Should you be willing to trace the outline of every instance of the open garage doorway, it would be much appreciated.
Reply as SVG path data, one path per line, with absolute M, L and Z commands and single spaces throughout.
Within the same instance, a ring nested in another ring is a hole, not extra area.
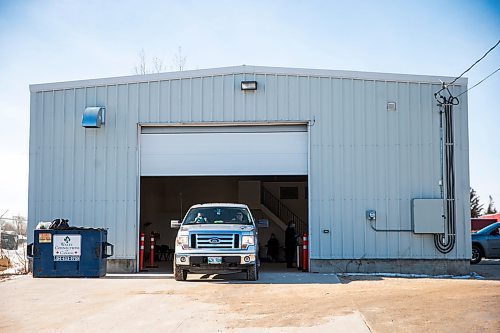
M 290 220 L 294 222 L 297 235 L 301 235 L 308 230 L 308 176 L 142 176 L 140 182 L 140 232 L 146 234 L 145 253 L 145 265 L 149 264 L 150 235 L 154 233 L 156 243 L 155 264 L 158 268 L 148 270 L 158 272 L 171 272 L 175 239 L 178 229 L 170 228 L 170 220 L 181 220 L 192 205 L 202 203 L 243 203 L 249 206 L 253 215 L 256 220 L 265 219 L 269 220 L 269 228 L 259 228 L 259 235 L 261 268 L 275 270 L 286 269 L 285 252 L 285 230 Z M 271 246 L 271 250 L 266 246 L 273 233 L 277 240 L 278 248 Z

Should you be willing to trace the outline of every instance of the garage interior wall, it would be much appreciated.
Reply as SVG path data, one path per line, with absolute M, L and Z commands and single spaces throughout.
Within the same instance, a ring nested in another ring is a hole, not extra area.
M 440 198 L 439 112 L 432 94 L 439 89 L 439 79 L 421 76 L 240 66 L 231 68 L 182 72 L 31 86 L 30 166 L 29 183 L 29 226 L 32 231 L 38 221 L 62 217 L 69 218 L 72 225 L 109 228 L 109 241 L 115 244 L 115 258 L 135 260 L 137 251 L 139 174 L 138 165 L 138 124 L 242 123 L 309 122 L 310 142 L 309 181 L 311 259 L 401 258 L 418 259 L 470 259 L 467 106 L 466 94 L 454 109 L 455 121 L 455 135 L 457 242 L 454 250 L 444 256 L 434 248 L 432 235 L 419 235 L 408 232 L 375 232 L 366 220 L 366 209 L 377 210 L 377 227 L 385 229 L 411 229 L 410 203 L 413 198 Z M 106 123 L 102 128 L 86 129 L 81 127 L 81 115 L 87 106 L 106 106 Z M 250 92 L 241 92 L 239 83 L 244 80 L 258 81 L 258 90 Z M 466 90 L 466 81 L 462 80 L 450 88 L 455 95 Z M 387 102 L 396 102 L 396 111 L 388 111 Z

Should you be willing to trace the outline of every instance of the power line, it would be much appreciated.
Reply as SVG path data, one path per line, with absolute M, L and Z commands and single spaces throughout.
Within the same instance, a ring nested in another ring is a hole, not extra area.
M 469 88 L 465 91 L 456 96 L 457 97 L 458 97 L 464 94 L 470 90 L 474 88 L 486 80 L 493 75 L 499 71 L 500 71 L 500 67 L 493 72 L 477 83 L 471 87 Z
M 442 88 L 434 94 L 435 97 L 442 91 L 449 88 L 447 88 L 447 87 L 453 84 L 459 79 L 466 73 L 469 71 L 477 64 L 482 60 L 493 50 L 500 44 L 500 40 L 498 40 L 496 44 L 489 49 L 483 56 L 476 61 L 467 69 L 461 74 L 449 83 L 448 84 L 444 83 Z
M 500 40 L 498 40 L 498 42 L 492 47 L 479 59 L 466 70 L 451 82 L 448 84 L 451 85 L 454 83 L 466 73 L 471 69 L 478 63 L 483 59 L 494 49 L 500 44 Z

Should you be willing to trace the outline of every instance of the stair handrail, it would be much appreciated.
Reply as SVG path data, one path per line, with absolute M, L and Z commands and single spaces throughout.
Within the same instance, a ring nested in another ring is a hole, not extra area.
M 295 229 L 298 236 L 302 236 L 304 232 L 308 232 L 307 223 L 303 220 L 296 214 L 292 211 L 275 196 L 268 190 L 264 187 L 261 187 L 261 203 L 266 207 L 275 215 L 279 218 L 285 223 L 288 224 L 289 221 L 293 221 L 295 224 Z

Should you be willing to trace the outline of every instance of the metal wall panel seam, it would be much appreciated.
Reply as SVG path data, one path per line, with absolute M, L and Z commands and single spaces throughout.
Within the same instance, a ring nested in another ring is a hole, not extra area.
M 104 196 L 102 200 L 103 210 L 103 226 L 107 229 L 109 228 L 108 223 L 108 212 L 107 208 L 108 202 L 108 179 L 107 175 L 108 171 L 108 164 L 109 144 L 108 140 L 109 136 L 109 129 L 103 139 L 105 145 L 104 150 L 103 168 Z M 109 90 L 110 88 L 108 84 L 105 88 L 105 103 L 104 103 L 106 115 L 105 116 L 105 120 L 109 120 L 108 116 L 111 110 L 109 100 Z
M 73 93 L 72 117 L 73 121 L 72 140 L 72 146 L 71 153 L 72 157 L 71 170 L 73 176 L 71 180 L 72 186 L 72 195 L 71 214 L 71 218 L 74 219 L 75 217 L 75 209 L 77 204 L 75 192 L 77 191 L 76 186 L 75 178 L 76 150 L 76 130 L 74 129 L 76 126 L 76 89 L 72 89 Z
M 350 196 L 349 200 L 350 206 L 350 212 L 355 212 L 354 205 L 354 194 L 356 190 L 355 184 L 356 180 L 356 167 L 354 166 L 350 171 Z M 351 79 L 350 82 L 350 114 L 351 128 L 354 128 L 355 124 L 355 104 L 354 83 L 354 79 Z M 351 253 L 351 257 L 356 257 L 356 234 L 358 234 L 354 232 L 353 224 L 355 223 L 355 218 L 352 214 L 349 221 L 350 225 L 350 233 L 351 247 L 350 249 Z M 351 140 L 350 145 L 350 157 L 351 163 L 355 164 L 355 131 L 350 131 Z
M 62 133 L 63 131 L 62 138 L 63 138 L 62 145 L 62 156 L 60 156 L 60 158 L 62 162 L 62 169 L 60 175 L 61 175 L 60 204 L 59 211 L 60 209 L 60 214 L 65 215 L 64 213 L 65 211 L 63 203 L 64 203 L 64 184 L 66 180 L 65 181 L 64 174 L 65 167 L 64 160 L 64 156 L 66 153 L 65 147 L 66 131 L 66 126 L 65 97 L 65 92 L 63 89 L 62 96 L 62 109 L 61 107 L 62 113 Z
M 279 119 L 279 85 L 278 76 L 276 73 L 275 78 L 275 95 L 276 107 L 275 105 L 276 113 L 276 119 Z
M 92 227 L 96 227 L 96 204 L 97 206 L 96 197 L 96 182 L 98 179 L 97 160 L 98 159 L 97 152 L 98 152 L 97 147 L 98 136 L 97 135 L 97 129 L 93 130 L 93 139 L 94 147 L 93 155 L 94 159 L 93 172 L 93 179 L 96 180 L 92 182 L 92 199 L 91 203 L 92 209 Z M 94 90 L 94 106 L 97 106 L 97 87 L 95 87 Z M 87 224 L 86 220 L 84 224 Z
M 192 122 L 193 120 L 193 100 L 192 90 L 193 80 L 191 77 L 189 80 L 189 121 Z
M 390 200 L 391 196 L 390 192 L 389 175 L 389 168 L 385 168 L 384 180 L 385 180 L 384 187 L 385 185 L 385 203 L 386 223 L 385 228 L 390 230 L 390 222 L 389 218 L 390 206 Z M 386 113 L 385 122 L 385 142 L 386 160 L 393 160 L 393 156 L 391 156 L 391 152 L 389 144 L 389 138 L 388 134 L 389 124 L 389 119 Z M 390 249 L 390 236 L 385 233 L 385 251 L 384 258 L 388 258 Z M 389 97 L 388 94 L 388 82 L 384 80 L 385 97 L 383 101 L 387 101 Z
M 403 117 L 404 109 L 395 112 L 394 117 L 394 122 L 397 128 L 394 132 L 394 152 L 396 159 L 396 179 L 394 187 L 394 191 L 395 195 L 394 200 L 396 211 L 396 226 L 399 230 L 403 229 L 403 216 L 401 208 L 402 202 L 402 177 L 403 163 L 401 135 L 400 129 L 402 126 L 404 121 Z M 403 105 L 400 88 L 403 83 L 396 82 L 394 88 L 394 96 L 397 104 Z M 392 237 L 395 238 L 397 253 L 400 254 L 402 249 L 401 238 L 401 231 Z
M 263 77 L 263 79 L 266 85 L 266 89 L 264 89 L 264 102 L 265 100 L 264 107 L 264 114 L 263 118 L 266 119 L 270 118 L 269 117 L 268 112 L 268 92 L 267 86 L 268 88 L 268 81 L 267 74 L 264 74 Z
M 346 242 L 344 241 L 346 238 L 344 225 L 345 225 L 344 211 L 345 199 L 345 186 L 344 163 L 344 146 L 345 142 L 341 142 L 341 146 L 339 150 L 341 163 L 340 164 L 340 174 L 342 178 L 338 180 L 341 188 L 341 193 L 342 199 L 339 198 L 340 202 L 341 202 L 340 207 L 341 213 L 340 211 L 341 220 L 340 224 L 341 228 L 341 249 L 340 258 L 346 258 L 345 248 Z M 345 110 L 345 100 L 344 96 L 345 92 L 345 87 L 344 80 L 340 78 L 340 86 L 341 90 L 340 95 L 340 103 L 341 109 L 337 111 L 341 114 L 340 115 L 339 124 L 342 124 L 341 129 L 341 137 L 345 138 L 344 120 Z
M 48 174 L 50 174 L 51 178 L 45 177 L 44 178 L 47 183 L 47 185 L 51 185 L 49 181 L 53 181 L 53 174 L 52 161 L 54 157 L 53 154 L 53 146 L 51 146 L 53 143 L 53 139 L 52 135 L 53 131 L 50 131 L 48 137 L 48 143 L 47 148 L 43 147 L 43 149 L 48 149 L 48 154 L 43 154 L 44 163 L 47 163 L 48 158 L 48 170 L 44 171 Z M 48 216 L 52 216 L 52 201 L 53 203 L 52 194 L 54 192 L 49 190 L 46 201 L 46 207 L 48 207 Z M 50 116 L 51 124 L 52 128 L 54 128 L 54 116 L 53 113 L 51 118 Z M 54 106 L 54 91 L 51 91 L 52 99 L 52 109 Z M 45 111 L 45 104 L 44 106 L 44 113 Z M 47 113 L 50 110 L 46 110 Z M 49 106 L 47 109 L 50 109 Z
M 236 105 L 235 90 L 236 78 L 234 73 L 232 76 L 232 85 L 233 89 L 231 89 L 232 94 L 231 92 L 232 107 L 231 114 L 232 116 L 230 120 L 234 122 L 236 119 Z
M 212 123 L 214 120 L 215 116 L 216 112 L 215 101 L 215 94 L 216 96 L 215 89 L 215 79 L 213 75 L 211 77 L 211 111 L 209 117 L 209 119 Z
M 465 175 L 464 180 L 465 184 L 464 184 L 462 196 L 463 196 L 464 200 L 462 204 L 462 214 L 464 222 L 463 229 L 464 227 L 464 231 L 468 230 L 467 226 L 470 219 L 470 210 L 466 204 L 469 191 L 470 187 L 469 170 L 469 151 L 468 124 L 467 120 L 468 118 L 467 102 L 468 102 L 467 94 L 465 94 L 460 108 L 462 117 L 461 116 L 462 131 L 461 136 L 462 140 L 461 149 L 460 148 L 462 158 L 461 158 L 463 166 L 461 169 L 463 174 Z M 464 236 L 462 240 L 462 255 L 466 257 L 472 254 L 466 249 L 471 248 L 471 242 L 470 238 L 468 239 Z M 461 91 L 462 93 L 466 88 Z M 460 233 L 464 234 L 465 232 Z
M 407 104 L 408 102 L 407 108 L 406 131 L 408 140 L 405 149 L 407 166 L 409 170 L 405 171 L 408 178 L 405 177 L 406 181 L 406 204 L 411 206 L 411 197 L 413 188 L 412 183 L 413 178 L 412 175 L 412 171 L 411 154 L 413 149 L 413 145 L 411 141 L 412 138 L 411 133 L 411 114 L 413 110 L 412 103 L 411 87 L 410 83 L 406 83 Z M 408 244 L 409 257 L 413 257 L 413 236 L 405 233 L 404 237 Z M 412 229 L 411 216 L 411 210 L 407 210 L 410 211 L 410 215 L 406 215 L 406 218 L 409 219 L 406 224 L 410 228 L 406 227 L 403 229 Z
M 158 79 L 157 84 L 157 113 L 156 122 L 160 122 L 160 116 L 161 108 L 162 96 L 161 89 L 162 81 L 159 81 Z
M 332 129 L 331 125 L 332 121 L 332 113 L 329 111 L 331 103 L 331 95 L 328 93 L 331 89 L 331 80 L 326 78 L 322 79 L 313 80 L 317 86 L 313 86 L 310 79 L 309 91 L 311 104 L 308 110 L 312 110 L 324 116 L 320 119 L 322 124 L 323 150 L 322 154 L 327 162 L 321 170 L 321 179 L 324 179 L 322 186 L 323 190 L 323 195 L 325 202 L 325 210 L 327 211 L 324 229 L 329 230 L 329 234 L 323 234 L 322 227 L 319 229 L 318 237 L 324 237 L 324 245 L 321 245 L 322 257 L 331 258 L 333 216 L 332 211 L 331 175 L 333 170 L 333 157 L 331 142 Z M 299 118 L 304 111 L 300 110 L 296 117 Z M 316 91 L 317 96 L 312 96 L 311 91 Z M 318 103 L 317 107 L 314 103 Z
M 308 231 L 307 229 L 308 235 L 312 235 L 312 225 L 311 221 L 313 220 L 313 216 L 311 207 L 312 203 L 312 199 L 311 192 L 312 194 L 311 186 L 312 184 L 311 179 L 312 181 L 311 172 L 311 152 L 312 148 L 311 139 L 311 127 L 312 127 L 310 122 L 308 122 L 308 139 L 307 162 L 307 179 L 308 201 Z M 310 266 L 310 259 L 309 261 L 309 268 Z M 310 254 L 312 254 L 311 251 Z
M 128 186 L 128 182 L 124 181 L 124 191 L 121 195 L 121 207 L 123 211 L 123 221 L 120 222 L 123 224 L 128 225 L 128 219 L 127 200 Z M 131 112 L 130 108 L 131 102 L 131 85 L 127 83 L 126 90 L 126 111 L 124 116 L 124 120 L 123 127 L 126 132 L 128 129 L 128 118 Z M 121 257 L 126 257 L 127 253 L 128 233 L 124 231 L 123 239 L 124 237 L 124 244 L 121 248 Z M 128 162 L 128 150 L 129 144 L 128 137 L 128 133 L 125 133 L 125 146 L 123 159 Z M 129 169 L 127 164 L 126 170 L 128 173 Z M 119 179 L 119 181 L 123 181 L 123 179 Z M 123 226 L 120 230 L 123 230 Z M 119 176 L 122 177 L 121 173 Z
M 331 145 L 330 152 L 331 166 L 331 170 L 329 170 L 328 179 L 330 198 L 329 196 L 330 206 L 329 208 L 332 213 L 332 217 L 330 229 L 331 229 L 329 247 L 329 258 L 335 258 L 334 249 L 334 245 L 335 239 L 334 235 L 336 234 L 336 227 L 334 219 L 335 218 L 334 211 L 335 207 L 334 202 L 334 191 L 333 187 L 334 181 L 334 157 L 334 135 L 333 130 L 329 130 L 329 141 Z M 334 121 L 333 90 L 333 84 L 331 76 L 328 80 L 328 104 L 328 109 L 322 111 L 330 114 L 328 127 L 332 129 L 334 128 Z
M 254 106 L 253 115 L 253 119 L 256 120 L 257 120 L 257 107 L 258 95 L 257 91 L 255 95 L 254 93 L 252 96 Z M 261 82 L 262 90 L 265 90 L 266 88 L 266 87 L 265 83 Z M 253 80 L 257 82 L 257 78 L 255 72 L 253 75 Z
M 141 200 L 141 192 L 140 190 L 141 186 L 140 181 L 141 183 L 141 157 L 140 159 L 141 142 L 140 137 L 141 139 L 141 126 L 139 123 L 137 126 L 137 150 L 136 159 L 137 163 L 136 184 L 136 199 L 137 197 L 136 204 L 136 236 L 135 249 L 136 247 L 135 256 L 136 260 L 135 264 L 137 273 L 139 270 L 139 260 L 136 259 L 139 258 L 139 249 L 138 242 L 140 234 L 140 216 L 141 208 L 140 210 Z
M 423 86 L 419 83 L 419 111 L 418 113 L 421 124 L 424 110 L 423 109 L 424 105 L 422 102 Z M 426 241 L 424 237 L 419 237 L 421 245 L 420 249 L 420 253 L 421 257 L 424 257 L 426 253 L 425 248 Z M 417 156 L 422 157 L 423 153 L 422 144 L 422 136 L 418 134 L 418 142 L 419 144 L 417 150 Z M 419 198 L 423 198 L 423 182 L 418 182 L 419 192 Z M 420 164 L 420 166 L 417 170 L 417 175 L 421 180 L 423 169 Z M 433 111 L 433 107 L 431 102 L 430 110 Z M 417 130 L 417 133 L 420 134 L 420 130 Z M 420 161 L 423 161 L 423 158 L 420 157 Z
M 320 203 L 320 212 L 324 212 L 319 214 L 317 221 L 311 221 L 309 223 L 316 222 L 317 228 L 318 229 L 316 233 L 311 233 L 309 238 L 309 244 L 313 242 L 317 242 L 318 253 L 320 258 L 324 258 L 323 242 L 323 238 L 321 232 L 321 230 L 323 227 L 325 217 L 330 215 L 323 211 L 325 210 L 324 203 L 324 182 L 317 185 L 320 189 L 319 193 L 322 198 L 317 198 Z M 322 146 L 323 142 L 319 142 L 318 157 L 319 170 L 319 174 L 317 175 L 320 179 L 324 180 L 324 166 L 325 168 L 324 156 Z M 307 88 L 308 96 L 306 97 L 308 104 L 308 108 L 311 109 L 312 107 L 312 102 L 310 97 L 311 83 L 309 77 L 307 77 Z M 319 140 L 323 141 L 323 137 L 324 133 L 323 127 L 324 125 L 322 119 L 320 121 L 321 126 L 318 127 L 318 131 L 320 132 L 318 136 Z M 300 93 L 300 82 L 297 82 L 297 88 Z M 313 247 L 309 245 L 309 253 Z M 313 235 L 317 235 L 316 239 L 314 239 Z M 299 108 L 301 109 L 299 102 Z M 289 99 L 287 97 L 287 102 Z M 290 114 L 287 115 L 290 117 Z
M 361 209 L 367 209 L 367 204 L 368 198 L 367 191 L 369 194 L 369 186 L 368 166 L 369 158 L 367 158 L 369 153 L 369 149 L 367 149 L 367 136 L 368 130 L 367 121 L 368 117 L 366 104 L 367 96 L 366 90 L 367 88 L 367 82 L 362 80 L 361 94 L 362 94 L 360 110 L 361 128 L 361 138 L 360 142 L 361 150 L 361 155 L 364 160 L 362 171 L 364 178 L 365 188 L 365 192 L 361 200 L 362 205 L 357 205 Z M 366 245 L 370 243 L 369 242 L 367 232 L 367 222 L 360 219 L 360 222 L 363 223 L 363 227 L 360 229 L 362 233 L 363 244 L 363 248 L 362 252 L 364 256 L 368 255 L 369 246 Z
M 121 113 L 119 100 L 120 94 L 120 86 L 116 84 L 116 110 L 115 114 L 116 114 L 114 125 L 115 130 L 114 143 L 114 170 L 117 170 L 118 166 L 118 133 L 119 129 L 118 122 L 121 117 L 120 116 Z M 119 181 L 117 172 L 113 173 L 114 181 L 114 188 L 115 186 L 113 205 L 114 205 L 113 216 L 113 226 L 116 231 L 119 232 L 118 216 L 118 185 Z M 128 88 L 125 85 L 124 88 Z M 119 240 L 118 236 L 116 239 Z
M 207 118 L 209 118 L 205 116 L 205 111 L 206 113 L 208 108 L 209 107 L 205 108 L 205 100 L 206 96 L 205 89 L 206 91 L 205 85 L 205 81 L 210 77 L 205 77 L 200 79 L 200 106 L 199 104 L 200 112 L 200 121 L 207 121 Z
M 400 214 L 400 229 L 411 229 L 411 224 L 408 228 L 408 218 L 412 219 L 406 214 L 407 210 L 402 209 L 401 205 L 404 203 L 408 205 L 410 204 L 410 198 L 411 186 L 407 186 L 411 179 L 410 165 L 408 152 L 410 149 L 409 139 L 407 143 L 401 144 L 401 134 L 400 137 L 400 153 L 407 156 L 401 156 L 401 161 L 406 157 L 407 165 L 400 170 L 400 192 L 399 196 L 401 201 L 399 206 Z M 402 90 L 407 102 L 407 107 L 406 112 L 402 115 L 407 115 L 404 119 L 406 127 L 406 136 L 408 137 L 410 134 L 409 115 L 410 111 L 410 88 L 409 83 L 404 83 L 400 90 Z M 402 246 L 407 255 L 411 256 L 411 240 L 407 240 L 408 233 L 399 233 L 399 240 L 400 252 Z M 400 91 L 398 88 L 398 99 L 397 103 L 403 104 L 402 98 L 399 93 Z M 401 224 L 403 215 L 404 215 L 405 225 Z M 406 196 L 404 193 L 406 189 Z M 401 198 L 407 198 L 405 200 Z
M 168 80 L 170 81 L 167 81 L 168 85 L 168 118 L 167 118 L 170 123 L 172 120 L 172 81 Z
M 372 184 L 373 188 L 372 207 L 377 207 L 379 202 L 377 196 L 378 195 L 376 189 L 378 189 L 377 185 L 378 173 L 378 159 L 379 153 L 377 153 L 379 146 L 377 140 L 377 136 L 374 132 L 373 139 L 375 154 L 373 158 L 373 168 L 371 168 L 371 174 Z M 373 81 L 371 87 L 372 93 L 371 99 L 370 114 L 372 115 L 372 119 L 376 118 L 377 92 L 377 82 Z M 378 238 L 376 233 L 372 230 L 368 229 L 368 225 L 365 223 L 365 227 L 372 236 L 371 237 L 373 244 L 373 253 L 376 257 L 378 245 L 377 247 Z M 373 120 L 372 126 L 376 124 L 376 120 Z

